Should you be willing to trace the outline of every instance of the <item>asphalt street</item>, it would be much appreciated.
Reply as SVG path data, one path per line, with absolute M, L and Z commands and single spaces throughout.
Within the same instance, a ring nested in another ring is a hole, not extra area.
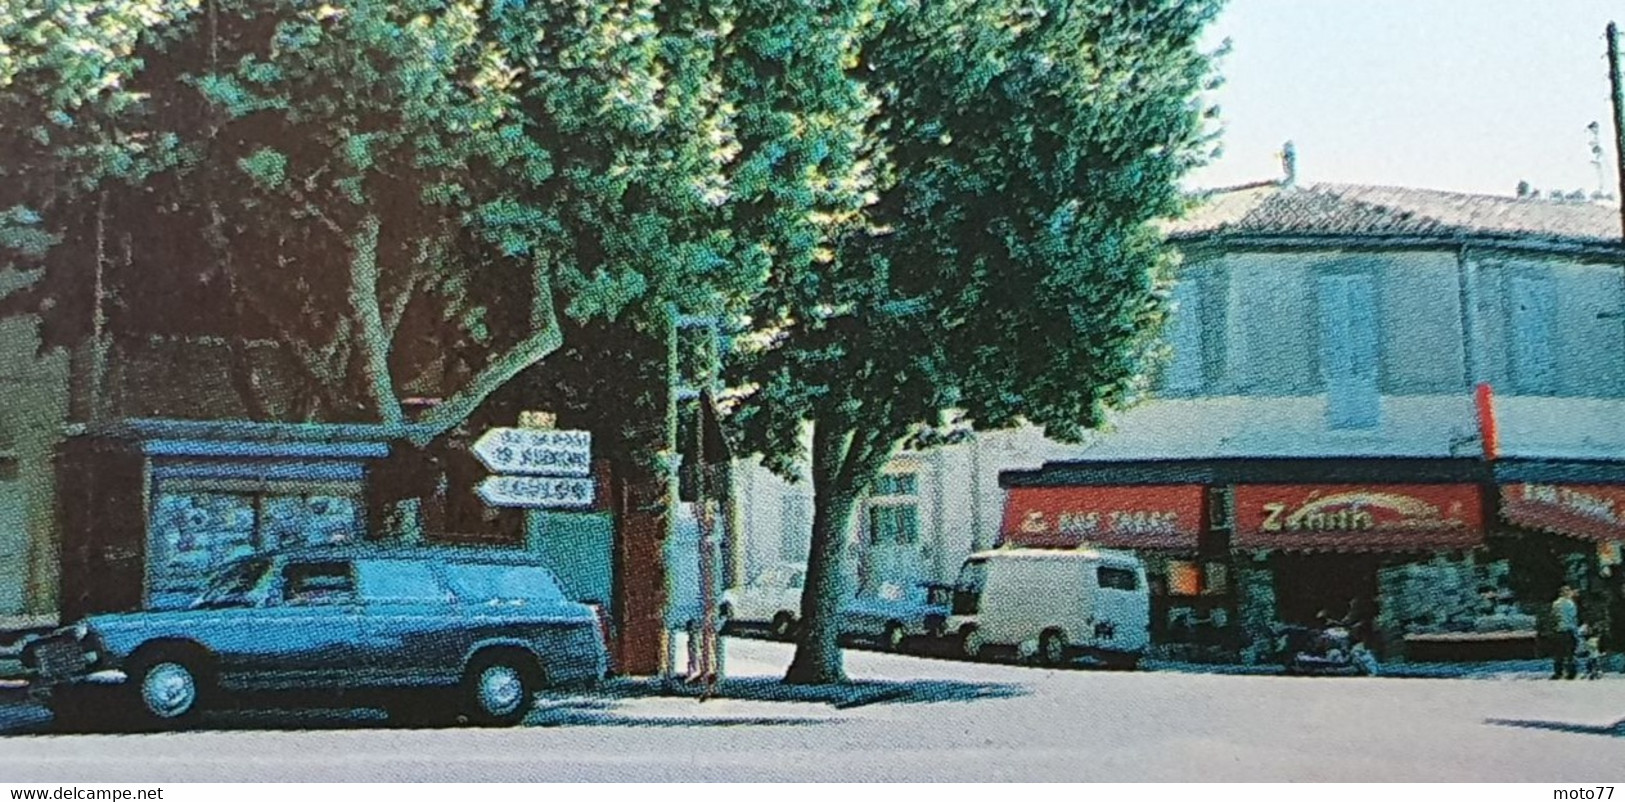
M 729 639 L 727 699 L 657 697 L 648 686 L 621 687 L 614 695 L 548 698 L 523 727 L 505 730 L 393 728 L 375 711 L 333 711 L 311 719 L 280 712 L 210 719 L 202 731 L 137 735 L 47 735 L 48 713 L 16 702 L 0 708 L 0 781 L 664 781 L 727 780 L 928 781 L 932 780 L 1227 781 L 1233 780 L 1625 782 L 1625 679 L 1616 674 L 1599 681 L 1550 682 L 1531 675 L 1484 679 L 1300 678 L 1151 671 L 1127 673 L 965 663 L 858 651 L 848 651 L 849 672 L 862 683 L 854 694 L 833 700 L 782 694 L 773 681 L 792 655 L 787 644 Z

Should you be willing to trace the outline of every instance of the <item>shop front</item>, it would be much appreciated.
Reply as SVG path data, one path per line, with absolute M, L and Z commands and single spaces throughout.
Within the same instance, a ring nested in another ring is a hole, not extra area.
M 1547 546 L 1541 550 L 1525 548 L 1519 552 L 1530 565 L 1525 572 L 1532 575 L 1529 592 L 1549 601 L 1559 584 L 1568 584 L 1580 593 L 1581 620 L 1613 651 L 1625 650 L 1625 574 L 1620 563 L 1625 555 L 1625 477 L 1608 475 L 1620 469 L 1614 465 L 1565 466 L 1569 469 L 1532 471 L 1529 466 L 1510 463 L 1497 472 L 1504 482 L 1499 486 L 1501 520 L 1522 539 Z
M 90 612 L 183 607 L 198 595 L 211 573 L 230 561 L 249 554 L 309 545 L 351 543 L 378 536 L 391 491 L 376 480 L 377 470 L 391 454 L 392 442 L 381 427 L 134 420 L 68 439 L 61 447 L 57 465 L 62 532 L 62 616 L 72 620 Z
M 1229 564 L 1225 558 L 1221 532 L 1212 531 L 1207 485 L 1194 484 L 1012 487 L 1008 491 L 999 543 L 1034 548 L 1076 548 L 1084 544 L 1135 551 L 1145 563 L 1151 592 L 1151 637 L 1164 653 L 1188 659 L 1219 658 L 1238 648 L 1235 607 Z
M 1485 491 L 1478 482 L 1388 484 L 1241 484 L 1233 487 L 1235 515 L 1233 546 L 1241 560 L 1266 567 L 1274 604 L 1255 610 L 1255 616 L 1267 616 L 1269 624 L 1315 626 L 1330 621 L 1343 621 L 1378 654 L 1393 660 L 1427 642 L 1480 639 L 1488 629 L 1480 591 L 1491 584 L 1495 570 L 1482 553 L 1486 542 Z
M 1083 542 L 1136 550 L 1145 560 L 1154 582 L 1153 638 L 1170 656 L 1194 659 L 1266 660 L 1281 625 L 1313 626 L 1331 620 L 1356 621 L 1360 635 L 1389 660 L 1403 658 L 1411 646 L 1433 640 L 1510 638 L 1532 649 L 1534 621 L 1526 612 L 1530 600 L 1512 597 L 1508 560 L 1493 558 L 1487 547 L 1495 498 L 1487 464 L 1477 459 L 1324 458 L 1052 463 L 1037 471 L 1009 472 L 1000 479 L 1007 489 L 1004 540 L 1021 545 L 1067 547 Z

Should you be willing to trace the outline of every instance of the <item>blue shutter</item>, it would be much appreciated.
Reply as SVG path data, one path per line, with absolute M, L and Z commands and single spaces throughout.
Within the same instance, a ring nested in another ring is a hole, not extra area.
M 1553 323 L 1555 315 L 1555 296 L 1550 282 L 1533 278 L 1515 278 L 1512 283 L 1512 322 L 1513 356 L 1512 377 L 1517 392 L 1531 394 L 1549 394 L 1555 390 L 1555 371 L 1553 347 Z
M 1202 343 L 1202 333 L 1204 322 L 1202 311 L 1201 283 L 1187 279 L 1176 284 L 1172 298 L 1173 307 L 1168 330 L 1169 345 L 1173 349 L 1164 389 L 1171 394 L 1184 395 L 1198 394 L 1202 389 L 1204 382 Z
M 1369 275 L 1323 276 L 1319 284 L 1322 348 L 1322 372 L 1327 394 L 1327 426 L 1334 429 L 1363 429 L 1377 427 L 1380 417 L 1380 332 L 1374 285 Z

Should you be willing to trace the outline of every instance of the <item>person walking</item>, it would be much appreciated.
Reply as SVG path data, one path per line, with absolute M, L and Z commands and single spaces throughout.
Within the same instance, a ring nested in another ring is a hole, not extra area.
M 1555 632 L 1553 657 L 1554 661 L 1552 679 L 1575 679 L 1577 674 L 1576 652 L 1578 648 L 1580 624 L 1578 605 L 1575 600 L 1577 593 L 1571 586 L 1565 584 L 1559 589 L 1558 594 L 1552 605 L 1552 610 Z

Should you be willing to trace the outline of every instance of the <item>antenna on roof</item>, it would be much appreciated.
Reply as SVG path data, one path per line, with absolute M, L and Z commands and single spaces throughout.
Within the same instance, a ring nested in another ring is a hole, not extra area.
M 1604 151 L 1600 142 L 1600 124 L 1596 121 L 1592 121 L 1587 127 L 1589 138 L 1589 145 L 1592 156 L 1591 162 L 1596 174 L 1597 188 L 1593 198 L 1600 199 L 1606 197 L 1606 190 L 1604 164 Z
M 1297 174 L 1297 162 L 1295 146 L 1293 141 L 1289 140 L 1283 143 L 1281 150 L 1277 154 L 1281 162 L 1283 173 L 1281 185 L 1288 187 L 1295 185 Z

